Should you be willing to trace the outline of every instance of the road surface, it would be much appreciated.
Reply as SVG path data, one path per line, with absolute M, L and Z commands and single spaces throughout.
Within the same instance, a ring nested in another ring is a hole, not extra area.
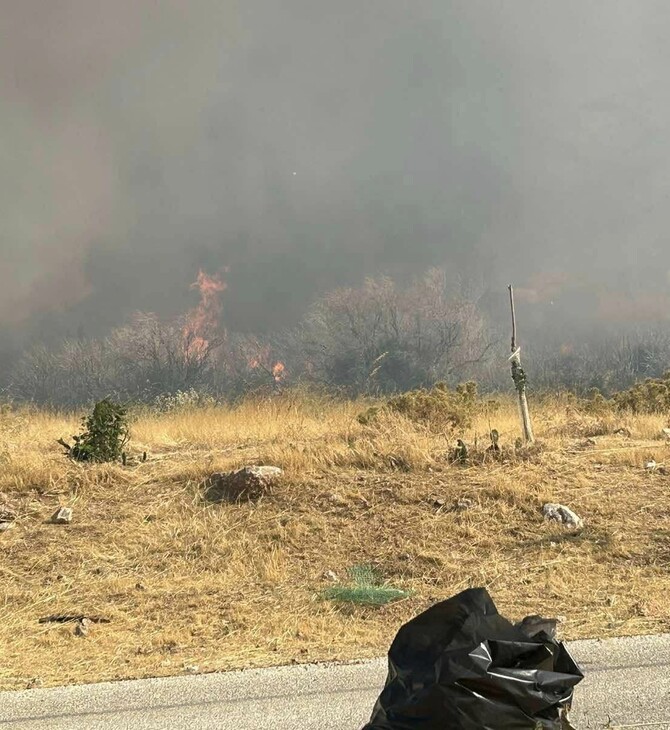
M 294 666 L 275 669 L 177 677 L 0 693 L 0 730 L 235 730 L 358 730 L 367 719 L 385 678 L 386 668 L 385 659 L 351 665 Z M 587 677 L 577 688 L 573 719 L 580 730 L 603 728 L 650 728 L 654 730 L 670 730 L 670 635 L 570 643 L 570 650 L 585 672 Z

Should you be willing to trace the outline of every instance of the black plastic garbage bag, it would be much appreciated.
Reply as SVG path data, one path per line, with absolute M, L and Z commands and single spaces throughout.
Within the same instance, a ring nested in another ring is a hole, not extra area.
M 575 686 L 584 676 L 565 647 L 543 630 L 536 634 L 513 625 L 499 614 L 487 591 L 480 588 L 467 590 L 430 608 L 400 629 L 389 651 L 389 672 L 385 687 L 376 703 L 371 720 L 362 730 L 567 730 L 572 727 L 567 718 Z

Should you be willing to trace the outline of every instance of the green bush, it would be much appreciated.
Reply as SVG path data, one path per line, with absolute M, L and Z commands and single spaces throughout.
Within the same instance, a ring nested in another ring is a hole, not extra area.
M 635 414 L 644 413 L 670 413 L 670 371 L 659 378 L 649 378 L 636 384 L 628 390 L 615 393 L 613 397 L 614 404 L 621 410 L 628 410 Z
M 598 388 L 590 388 L 585 399 L 578 400 L 575 396 L 575 403 L 585 412 L 590 415 L 597 416 L 603 416 L 612 412 L 616 407 L 614 402 L 608 399 L 602 394 Z
M 350 581 L 349 585 L 336 586 L 325 590 L 321 594 L 322 598 L 333 601 L 366 605 L 381 606 L 400 599 L 407 598 L 410 594 L 406 591 L 389 586 L 383 583 L 378 571 L 371 565 L 356 565 L 348 570 Z
M 104 399 L 95 404 L 92 413 L 82 419 L 83 433 L 73 436 L 75 444 L 71 446 L 62 441 L 60 443 L 66 447 L 69 456 L 78 461 L 105 462 L 117 461 L 122 455 L 124 447 L 129 439 L 129 431 L 126 408 L 108 399 Z
M 382 410 L 400 414 L 412 421 L 419 423 L 435 430 L 460 429 L 467 427 L 480 406 L 475 382 L 466 382 L 453 391 L 443 383 L 439 383 L 431 389 L 417 389 L 390 398 L 381 407 L 374 407 L 359 416 L 358 420 L 365 425 L 374 421 Z

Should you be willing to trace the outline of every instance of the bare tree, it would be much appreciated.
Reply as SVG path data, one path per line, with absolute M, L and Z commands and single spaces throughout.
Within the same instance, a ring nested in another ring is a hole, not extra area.
M 434 269 L 404 289 L 387 277 L 366 280 L 362 287 L 334 290 L 315 304 L 304 323 L 303 342 L 306 360 L 311 364 L 316 377 L 331 385 L 348 386 L 358 392 L 403 390 L 429 384 L 442 379 L 452 380 L 464 376 L 466 368 L 482 360 L 489 348 L 484 320 L 474 303 L 448 290 L 444 272 Z
M 163 393 L 170 393 L 196 388 L 205 384 L 209 371 L 213 365 L 215 353 L 222 343 L 220 339 L 204 339 L 195 335 L 182 320 L 163 322 L 154 314 L 141 313 L 136 315 L 128 326 L 115 330 L 109 339 L 115 354 L 119 378 L 129 396 L 143 399 Z

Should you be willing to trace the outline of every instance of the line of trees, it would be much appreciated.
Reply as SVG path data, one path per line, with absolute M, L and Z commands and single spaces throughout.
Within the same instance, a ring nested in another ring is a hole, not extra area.
M 223 326 L 193 347 L 185 318 L 165 321 L 144 312 L 103 338 L 67 340 L 55 348 L 39 346 L 24 353 L 5 384 L 10 398 L 61 407 L 78 407 L 109 396 L 125 402 L 151 403 L 174 394 L 195 393 L 212 398 L 232 399 L 261 389 L 270 392 L 301 382 L 349 394 L 389 394 L 445 382 L 451 384 L 476 379 L 484 390 L 509 389 L 506 328 L 493 329 L 477 293 L 449 283 L 444 270 L 432 269 L 421 278 L 404 285 L 387 277 L 370 278 L 357 288 L 336 289 L 317 300 L 297 327 L 265 337 L 225 331 Z M 556 336 L 524 326 L 524 360 L 531 390 L 567 389 L 583 393 L 595 387 L 606 392 L 625 388 L 641 378 L 658 376 L 670 368 L 670 328 L 575 338 L 569 344 L 555 345 Z

